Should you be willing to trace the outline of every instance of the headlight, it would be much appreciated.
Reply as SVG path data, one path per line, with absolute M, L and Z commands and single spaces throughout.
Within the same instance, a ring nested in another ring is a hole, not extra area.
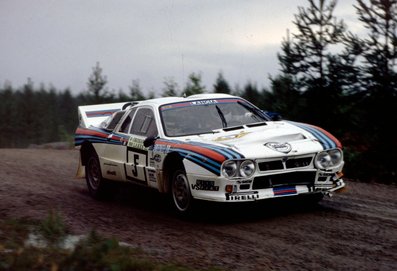
M 343 157 L 341 150 L 337 149 L 332 149 L 334 150 L 325 151 L 318 153 L 315 159 L 315 166 L 320 169 L 327 169 L 338 166 L 342 161 Z
M 331 158 L 331 161 L 333 165 L 334 166 L 338 165 L 342 160 L 342 152 L 338 149 L 333 150 L 329 151 L 329 154 Z
M 329 167 L 331 163 L 331 156 L 326 152 L 322 152 L 317 155 L 315 162 L 316 167 L 321 169 L 325 169 Z
M 239 171 L 241 177 L 250 177 L 254 174 L 255 170 L 255 163 L 253 161 L 249 160 L 245 160 L 240 164 Z
M 248 178 L 252 176 L 255 172 L 256 168 L 255 162 L 251 160 L 228 160 L 223 163 L 221 171 L 223 176 L 227 178 L 239 178 L 237 177 L 244 178 Z
M 237 163 L 234 161 L 230 160 L 225 162 L 222 167 L 222 172 L 223 176 L 230 178 L 235 176 L 237 172 Z

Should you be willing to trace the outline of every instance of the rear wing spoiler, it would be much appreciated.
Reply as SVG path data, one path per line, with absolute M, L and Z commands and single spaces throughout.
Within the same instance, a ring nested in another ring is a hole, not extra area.
M 101 123 L 114 113 L 119 111 L 123 109 L 132 103 L 124 102 L 121 103 L 117 103 L 101 104 L 95 105 L 79 106 L 78 109 L 79 124 L 81 128 L 82 127 L 87 128 L 91 126 L 99 127 Z

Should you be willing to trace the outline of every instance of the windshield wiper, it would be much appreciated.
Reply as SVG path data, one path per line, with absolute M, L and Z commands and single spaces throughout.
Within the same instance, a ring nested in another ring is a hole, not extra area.
M 222 121 L 222 124 L 223 128 L 227 127 L 227 122 L 223 113 L 217 105 L 215 106 L 220 117 Z
M 259 108 L 252 107 L 243 103 L 239 101 L 237 103 L 239 104 L 248 110 L 252 113 L 254 114 L 254 116 L 258 119 L 259 117 L 260 121 L 259 119 L 260 122 L 269 121 L 265 115 L 262 111 L 263 110 L 257 109 Z

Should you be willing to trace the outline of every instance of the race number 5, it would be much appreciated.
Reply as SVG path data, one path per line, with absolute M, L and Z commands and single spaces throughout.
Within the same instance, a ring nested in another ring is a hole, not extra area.
M 132 172 L 134 177 L 137 177 L 138 175 L 137 167 L 139 162 L 139 156 L 138 154 L 134 154 L 133 157 L 133 165 Z
M 145 181 L 146 181 L 146 177 L 145 170 L 147 158 L 147 153 L 142 153 L 138 150 L 132 149 L 128 149 L 126 165 L 126 176 L 128 180 L 130 178 L 134 180 Z

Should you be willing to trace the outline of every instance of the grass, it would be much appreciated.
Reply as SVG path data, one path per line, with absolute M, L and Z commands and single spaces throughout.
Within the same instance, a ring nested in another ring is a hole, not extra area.
M 62 248 L 61 244 L 69 232 L 63 220 L 61 215 L 54 211 L 50 211 L 47 217 L 41 221 L 26 220 L 26 219 L 0 221 L 0 270 L 49 270 L 53 271 L 62 270 L 98 270 L 121 271 L 126 270 L 149 271 L 190 271 L 197 270 L 191 268 L 172 263 L 166 264 L 159 263 L 152 260 L 141 250 L 127 246 L 122 246 L 117 239 L 104 237 L 94 230 L 93 230 L 84 238 L 79 241 L 73 249 L 68 249 Z M 32 233 L 37 234 L 46 245 L 42 246 L 29 245 L 26 241 Z M 208 269 L 209 270 L 220 270 L 215 268 Z
M 67 230 L 65 225 L 63 219 L 60 214 L 52 210 L 51 210 L 48 215 L 44 220 L 40 222 L 39 227 L 39 232 L 41 235 L 47 242 L 50 246 L 55 246 L 57 245 L 64 240 L 65 236 L 66 236 Z

